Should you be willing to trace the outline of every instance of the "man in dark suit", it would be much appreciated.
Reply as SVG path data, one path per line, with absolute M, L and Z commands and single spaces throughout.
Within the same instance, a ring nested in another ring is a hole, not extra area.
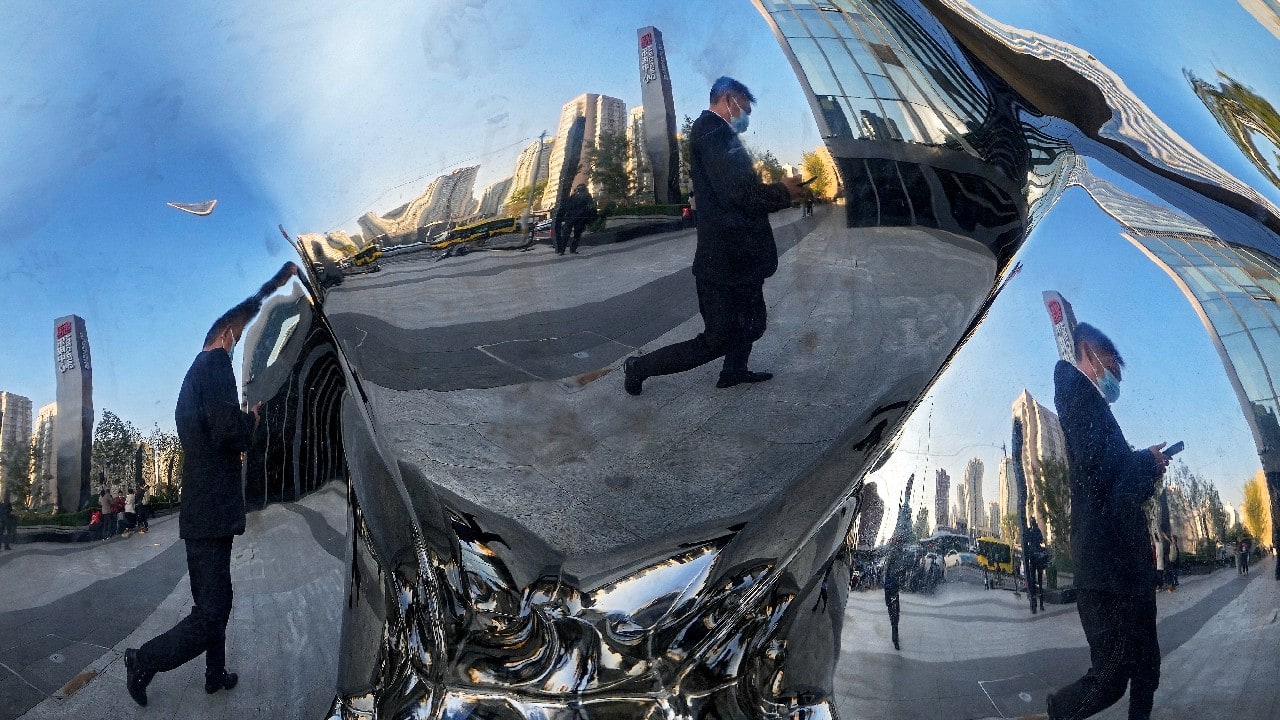
M 1080 680 L 1048 696 L 1048 716 L 1053 720 L 1077 720 L 1094 715 L 1118 701 L 1129 687 L 1129 720 L 1145 720 L 1150 717 L 1154 694 L 1159 682 L 1160 658 L 1156 627 L 1155 574 L 1144 503 L 1152 497 L 1170 459 L 1162 453 L 1164 442 L 1142 450 L 1132 450 L 1108 406 L 1118 399 L 1123 360 L 1110 339 L 1095 328 L 1082 322 L 1075 328 L 1076 366 L 1060 360 L 1055 368 L 1055 403 L 1065 438 L 1071 502 L 1071 547 L 1076 569 L 1077 608 L 1090 649 L 1092 666 Z
M 235 687 L 238 677 L 225 669 L 225 632 L 232 605 L 230 562 L 233 537 L 244 533 L 246 524 L 241 476 L 242 453 L 247 449 L 259 419 L 260 402 L 246 413 L 241 410 L 231 360 L 234 349 L 246 327 L 260 309 L 262 301 L 298 272 L 296 266 L 288 262 L 255 296 L 235 306 L 213 324 L 206 336 L 202 352 L 195 359 L 183 380 L 174 417 L 183 452 L 182 500 L 179 515 L 179 536 L 185 541 L 189 579 L 194 605 L 188 616 L 166 632 L 136 649 L 125 650 L 127 692 L 141 707 L 147 704 L 146 688 L 156 673 L 173 670 L 203 653 L 206 657 L 205 691 L 210 694 Z
M 705 324 L 704 332 L 694 338 L 625 360 L 625 391 L 639 396 L 644 379 L 691 370 L 722 356 L 724 360 L 717 388 L 764 381 L 773 377 L 770 373 L 749 371 L 748 362 L 753 342 L 762 336 L 767 322 L 762 283 L 778 269 L 777 249 L 767 215 L 787 207 L 804 192 L 798 178 L 788 177 L 779 183 L 764 184 L 754 170 L 750 156 L 738 137 L 746 128 L 755 98 L 745 86 L 732 78 L 722 77 L 714 83 L 710 93 L 710 107 L 694 122 L 690 134 L 690 172 L 698 202 L 697 246 L 693 263 L 700 312 Z

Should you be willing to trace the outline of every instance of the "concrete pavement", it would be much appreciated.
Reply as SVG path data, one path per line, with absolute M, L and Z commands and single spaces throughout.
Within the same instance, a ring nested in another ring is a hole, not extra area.
M 0 689 L 0 719 L 169 718 L 185 720 L 228 717 L 321 718 L 333 698 L 338 654 L 338 637 L 345 590 L 344 538 L 346 521 L 345 486 L 335 483 L 299 502 L 273 505 L 249 515 L 247 533 L 236 539 L 232 559 L 234 603 L 227 636 L 228 667 L 241 675 L 238 688 L 208 696 L 203 691 L 203 660 L 199 658 L 177 670 L 157 676 L 149 688 L 149 707 L 139 708 L 125 692 L 123 653 L 167 629 L 188 613 L 191 604 L 183 543 L 177 538 L 177 515 L 153 519 L 149 534 L 71 545 L 32 542 L 0 556 Z
M 868 720 L 966 720 L 978 718 L 1011 718 L 1044 711 L 1046 694 L 1079 678 L 1089 666 L 1088 650 L 1074 605 L 1048 606 L 1045 613 L 1031 616 L 1025 597 L 1017 598 L 1009 591 L 982 589 L 980 584 L 946 582 L 934 596 L 903 594 L 900 626 L 903 651 L 893 651 L 882 591 L 853 592 L 847 602 L 841 654 L 836 673 L 837 702 L 841 717 Z M 1260 720 L 1275 717 L 1280 697 L 1275 678 L 1280 677 L 1280 625 L 1280 583 L 1273 579 L 1275 558 L 1268 558 L 1247 578 L 1239 577 L 1231 567 L 1203 576 L 1186 576 L 1175 593 L 1158 593 L 1158 632 L 1162 655 L 1162 672 L 1153 717 L 1162 720 L 1221 718 Z M 1127 717 L 1128 696 L 1096 717 L 1102 720 L 1122 720 Z

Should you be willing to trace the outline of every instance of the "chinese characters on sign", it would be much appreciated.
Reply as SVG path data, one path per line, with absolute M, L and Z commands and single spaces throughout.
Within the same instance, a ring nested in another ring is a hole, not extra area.
M 645 83 L 658 79 L 658 71 L 656 55 L 654 50 L 653 41 L 653 37 L 651 33 L 646 33 L 640 38 L 641 56 L 641 70 L 643 79 Z
M 63 322 L 56 327 L 55 338 L 55 353 L 57 369 L 62 373 L 76 368 L 73 345 L 72 322 Z

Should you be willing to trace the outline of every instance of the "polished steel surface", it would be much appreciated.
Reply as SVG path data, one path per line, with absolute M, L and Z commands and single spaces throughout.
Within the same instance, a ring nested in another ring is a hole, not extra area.
M 232 560 L 237 591 L 268 593 L 274 604 L 237 598 L 229 663 L 271 665 L 240 684 L 235 712 L 311 718 L 982 718 L 1033 714 L 1090 665 L 1072 583 L 1090 574 L 1073 555 L 1071 491 L 1053 364 L 1075 364 L 1076 321 L 1103 329 L 1127 360 L 1114 416 L 1134 447 L 1186 441 L 1143 510 L 1150 536 L 1184 572 L 1178 592 L 1156 593 L 1163 671 L 1156 716 L 1266 718 L 1275 702 L 1274 615 L 1280 571 L 1264 552 L 1280 543 L 1280 273 L 1279 15 L 1272 2 L 1011 3 L 994 0 L 732 0 L 630 3 L 437 1 L 301 7 L 206 3 L 190 8 L 8 5 L 0 9 L 8 79 L 0 91 L 3 346 L 0 363 L 0 478 L 23 519 L 12 554 L 0 552 L 0 718 L 74 716 L 77 691 L 97 708 L 133 708 L 111 661 L 188 596 L 164 536 L 137 558 L 86 526 L 89 496 L 144 484 L 158 506 L 179 500 L 181 453 L 171 429 L 178 386 L 210 323 L 289 261 L 301 272 L 267 297 L 233 357 L 244 403 L 264 413 L 243 467 L 252 547 Z M 802 201 L 770 215 L 780 263 L 763 285 L 769 323 L 750 360 L 773 379 L 717 389 L 717 364 L 645 380 L 641 395 L 624 392 L 624 361 L 703 331 L 693 273 L 698 198 L 689 201 L 688 132 L 722 74 L 744 82 L 757 96 L 744 142 L 762 175 L 817 177 L 811 214 Z M 579 183 L 596 211 L 574 253 L 556 253 L 553 238 Z M 1027 594 L 1032 552 L 1021 539 L 1033 517 L 1045 533 L 1043 594 Z M 1245 581 L 1218 559 L 1242 537 L 1252 538 L 1260 578 Z M 125 610 L 117 577 L 145 561 L 156 586 Z M 96 413 L 92 447 L 66 434 L 68 411 Z M 48 461 L 50 445 L 91 455 L 83 471 Z M 172 711 L 216 718 L 228 710 L 195 697 Z M 1231 664 L 1255 674 L 1243 686 L 1202 669 Z M 70 605 L 80 621 L 105 633 L 56 630 Z M 902 613 L 890 636 L 884 580 Z M 297 616 L 263 613 L 296 597 Z M 324 509 L 345 497 L 345 525 Z

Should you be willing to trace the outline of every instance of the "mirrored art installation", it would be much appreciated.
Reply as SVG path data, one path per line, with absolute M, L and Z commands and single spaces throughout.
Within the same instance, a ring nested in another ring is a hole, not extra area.
M 372 2 L 0 6 L 6 81 L 0 85 L 0 305 L 0 719 L 87 717 L 418 719 L 1269 718 L 1280 701 L 1280 565 L 1280 87 L 1280 6 L 1269 0 L 1107 3 L 980 0 L 660 0 L 633 2 Z

